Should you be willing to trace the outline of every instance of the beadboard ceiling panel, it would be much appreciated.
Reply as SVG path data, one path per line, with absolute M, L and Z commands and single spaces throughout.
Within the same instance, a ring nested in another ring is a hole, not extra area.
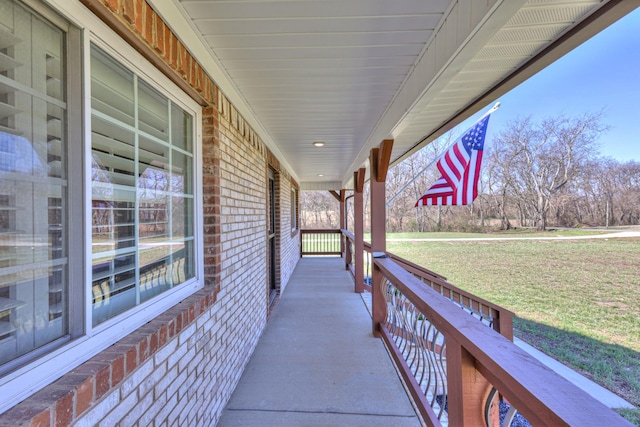
M 337 189 L 348 186 L 354 170 L 367 165 L 368 152 L 385 138 L 395 139 L 391 161 L 398 161 L 425 144 L 508 89 L 522 68 L 532 59 L 570 32 L 573 46 L 593 34 L 593 27 L 581 23 L 594 16 L 595 28 L 606 26 L 612 15 L 619 17 L 638 4 L 638 0 L 614 1 L 584 0 L 216 0 L 172 0 L 227 81 L 220 85 L 227 96 L 242 100 L 241 114 L 262 131 L 261 137 L 275 146 L 300 182 L 303 189 Z M 321 149 L 311 146 L 318 139 L 326 143 Z M 164 16 L 171 24 L 171 16 Z

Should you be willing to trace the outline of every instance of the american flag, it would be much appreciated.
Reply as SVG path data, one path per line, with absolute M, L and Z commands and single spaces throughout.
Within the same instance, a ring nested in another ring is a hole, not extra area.
M 490 114 L 479 121 L 455 142 L 436 163 L 441 176 L 416 203 L 415 207 L 431 205 L 470 205 L 477 196 L 477 189 L 483 152 L 483 147 Z

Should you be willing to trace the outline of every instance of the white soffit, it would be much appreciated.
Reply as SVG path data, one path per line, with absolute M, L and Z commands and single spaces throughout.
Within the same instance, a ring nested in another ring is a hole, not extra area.
M 303 188 L 347 187 L 354 171 L 366 164 L 370 149 L 389 137 L 395 139 L 392 161 L 400 158 L 577 24 L 608 2 L 595 0 L 284 0 L 175 0 L 173 8 L 179 10 L 210 55 L 209 61 L 218 67 L 214 77 L 227 95 L 263 139 L 276 145 L 275 154 L 284 158 Z M 325 142 L 325 147 L 315 148 L 311 143 L 320 140 Z M 170 21 L 177 20 L 171 16 L 162 15 Z

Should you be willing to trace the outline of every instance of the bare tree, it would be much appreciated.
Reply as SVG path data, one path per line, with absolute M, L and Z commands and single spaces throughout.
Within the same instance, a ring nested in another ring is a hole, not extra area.
M 522 119 L 509 123 L 506 128 L 494 141 L 493 147 L 497 164 L 493 165 L 505 179 L 504 183 L 518 200 L 522 214 L 532 218 L 538 230 L 545 230 L 547 226 L 547 216 L 552 198 L 561 192 L 565 186 L 575 178 L 589 160 L 593 159 L 597 153 L 596 139 L 607 129 L 601 123 L 602 113 L 587 113 L 580 117 L 568 118 L 563 116 L 548 118 L 537 124 L 529 118 Z
M 339 228 L 339 202 L 327 191 L 302 191 L 300 199 L 300 216 L 302 228 Z

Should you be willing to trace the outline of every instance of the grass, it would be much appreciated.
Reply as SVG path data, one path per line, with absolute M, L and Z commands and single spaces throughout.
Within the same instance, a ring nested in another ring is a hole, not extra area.
M 640 239 L 623 239 L 553 240 L 503 240 L 420 242 L 387 242 L 387 250 L 442 274 L 452 283 L 515 312 L 517 317 L 514 321 L 515 335 L 587 376 L 635 405 L 640 407 L 640 265 L 638 258 L 640 251 Z M 640 410 L 623 411 L 628 420 L 638 423 Z M 398 235 L 389 234 L 387 239 L 392 239 Z
M 518 228 L 506 231 L 483 233 L 457 232 L 432 232 L 426 233 L 416 232 L 394 233 L 387 233 L 387 239 L 446 239 L 467 239 L 471 238 L 476 239 L 480 238 L 485 239 L 501 239 L 513 237 L 524 238 L 557 237 L 587 236 L 592 235 L 607 234 L 609 231 L 576 229 L 568 230 L 556 230 L 550 229 L 544 232 L 538 232 L 534 229 L 530 228 Z M 364 237 L 364 241 L 370 241 L 370 234 L 365 232 Z

